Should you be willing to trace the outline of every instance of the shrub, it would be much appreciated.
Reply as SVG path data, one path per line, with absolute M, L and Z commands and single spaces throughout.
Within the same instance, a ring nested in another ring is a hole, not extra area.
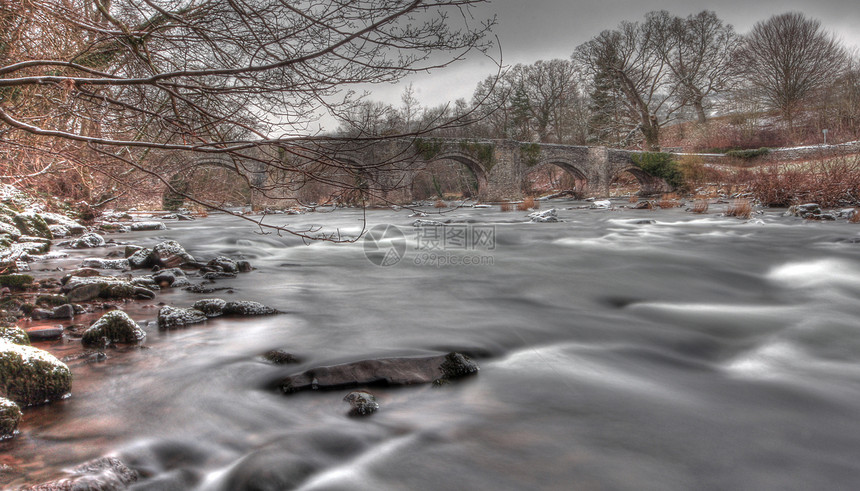
M 434 205 L 435 208 L 445 208 L 447 207 L 446 203 L 443 200 L 439 199 L 441 200 L 437 200 Z
M 766 147 L 762 147 L 757 149 L 731 150 L 726 152 L 725 154 L 727 157 L 736 158 L 742 160 L 750 160 L 759 157 L 764 156 L 769 154 L 771 150 Z
M 726 216 L 736 217 L 743 219 L 749 219 L 752 214 L 752 205 L 749 200 L 745 199 L 738 199 L 733 202 L 728 208 L 726 212 Z
M 702 199 L 695 201 L 693 206 L 691 210 L 694 213 L 702 214 L 707 212 L 709 208 L 709 201 Z
M 860 223 L 860 208 L 855 208 L 854 212 L 849 219 L 850 224 L 851 223 Z
M 504 202 L 500 204 L 500 211 L 505 212 L 513 211 L 514 207 L 512 203 L 508 202 Z
M 517 204 L 517 210 L 522 211 L 527 211 L 539 208 L 534 199 L 530 197 L 523 200 L 523 201 Z
M 668 184 L 674 188 L 681 188 L 684 184 L 684 177 L 679 167 L 677 162 L 673 160 L 673 155 L 668 153 L 656 152 L 644 152 L 644 153 L 630 155 L 635 165 L 650 175 L 664 179 Z

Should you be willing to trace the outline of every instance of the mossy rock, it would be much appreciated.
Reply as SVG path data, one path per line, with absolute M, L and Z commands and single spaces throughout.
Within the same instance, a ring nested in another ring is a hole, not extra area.
M 5 341 L 0 341 L 0 396 L 5 397 L 23 406 L 31 406 L 49 402 L 63 398 L 71 391 L 72 376 L 68 366 L 46 351 L 29 346 L 16 345 Z
M 232 301 L 226 303 L 223 307 L 223 314 L 226 315 L 252 316 L 257 315 L 270 315 L 279 314 L 280 312 L 275 309 L 254 301 Z
M 30 285 L 34 282 L 34 278 L 32 276 L 24 274 L 9 274 L 7 275 L 0 275 L 0 287 L 8 287 L 11 289 L 23 289 Z
M 44 219 L 36 213 L 30 212 L 18 213 L 13 218 L 15 224 L 22 233 L 24 235 L 28 235 L 50 239 L 53 239 L 53 235 Z
M 104 340 L 115 343 L 137 343 L 144 339 L 146 335 L 139 325 L 124 312 L 119 310 L 115 310 L 105 314 L 85 331 L 82 338 L 83 345 L 102 345 Z
M 205 322 L 208 317 L 202 312 L 195 309 L 178 308 L 167 306 L 163 306 L 159 311 L 157 318 L 157 322 L 159 329 L 164 330 Z
M 22 415 L 21 411 L 18 405 L 11 400 L 0 397 L 0 440 L 11 438 L 16 434 Z
M 19 327 L 15 326 L 0 326 L 0 343 L 4 340 L 13 344 L 29 346 L 30 344 L 29 337 L 25 331 Z
M 0 221 L 0 233 L 8 235 L 12 240 L 16 240 L 22 235 L 20 230 L 12 223 L 8 223 L 4 221 Z
M 202 312 L 208 317 L 216 317 L 221 316 L 224 312 L 224 308 L 227 303 L 225 300 L 217 298 L 212 298 L 206 299 L 199 300 L 193 304 L 192 308 Z
M 36 302 L 37 305 L 48 306 L 54 307 L 64 305 L 68 303 L 68 299 L 63 295 L 42 295 L 37 297 Z

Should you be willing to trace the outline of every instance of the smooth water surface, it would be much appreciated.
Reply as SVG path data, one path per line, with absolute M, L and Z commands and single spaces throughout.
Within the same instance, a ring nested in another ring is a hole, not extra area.
M 166 333 L 149 324 L 145 348 L 112 352 L 105 363 L 71 365 L 76 378 L 71 399 L 27 411 L 19 438 L 0 444 L 0 462 L 12 465 L 11 488 L 60 476 L 62 469 L 105 454 L 117 455 L 144 475 L 139 489 L 455 489 L 722 490 L 856 489 L 860 476 L 860 227 L 849 223 L 808 223 L 769 212 L 752 221 L 673 211 L 609 211 L 561 209 L 562 223 L 524 223 L 524 213 L 462 208 L 444 216 L 468 233 L 479 227 L 492 227 L 492 243 L 428 251 L 425 232 L 417 237 L 408 211 L 368 211 L 368 225 L 395 224 L 405 233 L 406 256 L 395 266 L 379 267 L 366 258 L 364 244 L 305 243 L 291 236 L 263 235 L 247 221 L 226 216 L 169 224 L 169 230 L 114 237 L 147 246 L 175 238 L 198 258 L 223 255 L 250 260 L 256 270 L 216 284 L 233 290 L 205 296 L 179 290 L 163 291 L 152 303 L 126 306 L 140 322 L 154 321 L 158 302 L 185 307 L 204 297 L 256 300 L 288 313 L 266 318 L 221 319 Z M 382 357 L 434 355 L 454 350 L 468 354 L 482 366 L 479 375 L 442 387 L 372 388 L 382 408 L 368 418 L 349 418 L 343 390 L 282 395 L 272 387 L 279 378 L 317 366 Z M 299 216 L 267 215 L 265 222 L 354 234 L 361 230 L 363 213 L 355 209 Z M 258 354 L 280 347 L 302 358 L 299 365 L 273 366 Z M 42 345 L 60 356 L 77 348 L 68 342 Z M 467 255 L 478 265 L 436 265 L 433 259 L 459 263 Z

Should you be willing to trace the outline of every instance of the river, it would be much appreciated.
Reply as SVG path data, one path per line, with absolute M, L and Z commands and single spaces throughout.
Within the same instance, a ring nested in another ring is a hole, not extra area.
M 158 302 L 185 307 L 204 297 L 257 300 L 287 313 L 263 318 L 220 318 L 181 330 L 161 332 L 150 322 L 143 349 L 109 351 L 106 362 L 72 365 L 75 381 L 70 399 L 26 411 L 21 436 L 0 444 L 0 461 L 15 469 L 4 485 L 13 488 L 57 477 L 60 470 L 102 455 L 116 455 L 143 475 L 137 489 L 355 489 L 762 490 L 856 489 L 860 474 L 860 226 L 844 222 L 807 222 L 770 210 L 751 221 L 670 210 L 656 212 L 563 209 L 578 203 L 559 201 L 561 223 L 524 223 L 524 212 L 463 208 L 433 219 L 453 220 L 451 236 L 435 237 L 412 228 L 408 210 L 370 210 L 367 226 L 394 224 L 405 239 L 377 243 L 384 250 L 406 249 L 397 265 L 378 266 L 380 255 L 366 255 L 366 244 L 305 243 L 291 236 L 265 235 L 246 220 L 225 216 L 169 224 L 169 230 L 115 235 L 116 240 L 148 246 L 174 238 L 196 257 L 223 255 L 250 260 L 256 270 L 216 284 L 233 289 L 204 296 L 177 289 L 161 292 L 154 301 L 126 306 L 137 321 L 154 321 Z M 382 408 L 368 418 L 347 417 L 346 389 L 281 395 L 272 385 L 280 378 L 313 367 L 374 358 L 437 355 L 451 351 L 469 354 L 481 367 L 480 373 L 445 386 L 373 387 Z M 269 215 L 264 222 L 355 234 L 361 229 L 363 213 L 357 209 L 295 216 Z M 280 347 L 301 358 L 301 364 L 278 366 L 262 361 L 260 353 Z M 38 344 L 62 357 L 79 349 L 75 341 Z M 74 266 L 86 252 L 73 251 L 71 258 L 40 263 L 45 269 Z

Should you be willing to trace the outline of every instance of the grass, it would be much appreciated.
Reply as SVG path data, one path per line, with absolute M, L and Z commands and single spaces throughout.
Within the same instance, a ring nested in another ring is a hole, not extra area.
M 639 199 L 639 197 L 635 195 L 631 195 L 628 199 L 628 202 L 633 204 L 638 203 Z
M 514 206 L 513 203 L 508 202 L 504 202 L 500 204 L 500 211 L 505 212 L 509 212 L 514 210 Z
M 732 202 L 727 209 L 726 216 L 735 217 L 742 219 L 749 219 L 752 214 L 752 205 L 750 201 L 746 199 L 737 199 Z
M 539 208 L 539 204 L 533 198 L 529 197 L 518 203 L 516 207 L 518 211 L 525 211 L 534 210 Z
M 703 214 L 707 212 L 709 208 L 709 202 L 703 199 L 699 199 L 694 202 L 694 204 L 691 210 L 694 213 Z
M 668 194 L 664 194 L 661 198 L 656 205 L 662 209 L 666 209 L 675 208 L 681 206 L 678 195 L 674 193 L 670 193 Z
M 443 200 L 439 199 L 441 200 L 437 200 L 434 205 L 435 208 L 445 208 L 447 207 L 446 203 Z

